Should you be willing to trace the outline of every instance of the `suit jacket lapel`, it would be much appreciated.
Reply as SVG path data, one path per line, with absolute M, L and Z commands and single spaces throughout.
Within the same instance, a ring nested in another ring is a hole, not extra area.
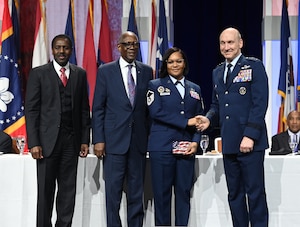
M 56 71 L 55 70 L 55 69 L 52 62 L 50 64 L 49 62 L 49 67 L 48 69 L 49 73 L 46 73 L 50 75 L 49 81 L 50 85 L 54 90 L 53 92 L 57 93 L 58 95 L 59 93 L 59 87 L 57 85 L 59 81 L 59 77 Z
M 75 92 L 78 82 L 78 76 L 75 75 L 77 74 L 76 71 L 72 65 L 70 63 L 70 70 L 69 81 L 71 84 L 70 83 L 71 87 L 72 101 L 72 108 L 74 105 L 74 100 L 75 102 L 74 97 Z
M 126 86 L 124 83 L 122 72 L 119 64 L 119 60 L 117 60 L 114 62 L 115 66 L 112 71 L 111 74 L 113 76 L 109 77 L 111 78 L 111 81 L 112 89 L 114 89 L 116 93 L 119 93 L 120 91 L 120 98 L 124 99 L 123 103 L 124 102 L 128 102 L 129 105 L 131 105 L 126 90 Z
M 143 81 L 141 80 L 143 80 L 142 73 L 142 69 L 139 63 L 137 62 L 135 62 L 136 68 L 136 81 L 135 92 L 135 96 L 134 107 L 136 104 L 137 100 L 139 96 L 139 91 L 142 89 L 138 89 L 142 86 Z
M 220 85 L 224 88 L 226 88 L 226 84 L 224 82 L 224 76 L 225 66 L 225 62 L 223 67 L 221 67 L 221 68 L 217 73 L 217 79 Z
M 287 130 L 283 135 L 282 139 L 283 137 L 283 141 L 282 142 L 284 143 L 284 147 L 289 148 L 290 148 L 289 143 L 289 135 Z

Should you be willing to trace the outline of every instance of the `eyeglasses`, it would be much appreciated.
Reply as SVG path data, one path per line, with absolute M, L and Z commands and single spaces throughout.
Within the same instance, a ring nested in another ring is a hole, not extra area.
M 166 60 L 167 64 L 171 64 L 170 65 L 175 63 L 176 62 L 178 64 L 182 64 L 184 61 L 184 59 L 178 59 L 176 60 Z
M 126 42 L 128 43 L 124 42 L 119 43 L 122 44 L 125 48 L 129 49 L 132 45 L 133 48 L 138 48 L 140 44 L 139 42 Z

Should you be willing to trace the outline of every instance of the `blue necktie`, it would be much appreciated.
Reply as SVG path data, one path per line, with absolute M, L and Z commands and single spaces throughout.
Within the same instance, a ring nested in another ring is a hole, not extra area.
M 128 93 L 129 99 L 131 103 L 132 107 L 134 103 L 135 91 L 135 83 L 132 75 L 131 68 L 132 70 L 132 65 L 129 64 L 128 67 Z

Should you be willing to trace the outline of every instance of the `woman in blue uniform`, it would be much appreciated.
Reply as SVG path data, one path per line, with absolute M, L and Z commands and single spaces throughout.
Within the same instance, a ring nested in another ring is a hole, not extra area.
M 193 186 L 195 156 L 200 138 L 201 132 L 196 130 L 197 121 L 195 116 L 203 113 L 203 106 L 200 87 L 184 77 L 188 74 L 189 68 L 187 58 L 183 51 L 178 48 L 174 47 L 167 50 L 164 55 L 160 72 L 160 78 L 149 82 L 149 89 L 147 95 L 147 102 L 152 122 L 148 145 L 148 149 L 151 163 L 152 183 L 154 196 L 155 222 L 156 226 L 171 226 L 171 206 L 172 190 L 174 187 L 175 203 L 175 226 L 187 226 L 190 212 L 190 192 Z

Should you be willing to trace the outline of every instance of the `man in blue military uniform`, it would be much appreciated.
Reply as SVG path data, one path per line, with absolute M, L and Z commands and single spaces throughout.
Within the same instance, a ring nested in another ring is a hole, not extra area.
M 264 168 L 264 162 L 265 150 L 268 146 L 267 133 L 265 121 L 265 116 L 268 103 L 268 80 L 263 63 L 259 60 L 255 58 L 248 58 L 242 55 L 241 50 L 243 43 L 240 32 L 234 28 L 227 28 L 221 34 L 219 40 L 221 54 L 225 57 L 225 61 L 213 70 L 213 90 L 212 103 L 206 117 L 199 116 L 200 125 L 199 130 L 205 130 L 215 118 L 219 118 L 221 129 L 223 159 L 228 191 L 228 199 L 234 227 L 249 227 L 249 221 L 252 227 L 264 227 L 268 226 L 268 211 L 265 191 Z

